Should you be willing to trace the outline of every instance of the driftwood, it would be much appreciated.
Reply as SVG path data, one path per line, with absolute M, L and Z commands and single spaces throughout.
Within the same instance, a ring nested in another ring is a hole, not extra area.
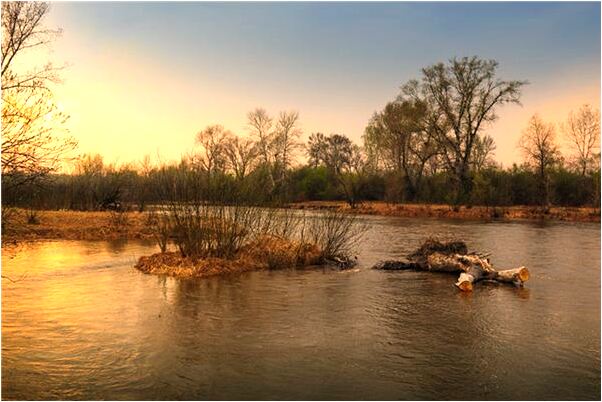
M 452 242 L 441 242 L 435 239 L 427 239 L 419 249 L 409 255 L 407 260 L 397 261 L 381 261 L 372 268 L 384 270 L 405 270 L 410 269 L 436 272 L 459 273 L 459 278 L 455 284 L 461 291 L 472 291 L 474 284 L 480 281 L 493 281 L 513 284 L 521 287 L 530 277 L 528 269 L 522 266 L 517 268 L 504 270 L 495 270 L 491 265 L 487 255 L 469 253 L 465 243 L 456 241 Z

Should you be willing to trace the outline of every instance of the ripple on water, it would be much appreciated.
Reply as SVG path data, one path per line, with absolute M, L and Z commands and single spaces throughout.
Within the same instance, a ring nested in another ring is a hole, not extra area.
M 15 283 L 3 281 L 2 391 L 4 399 L 493 399 L 600 399 L 600 224 L 572 224 L 488 223 L 368 217 L 371 229 L 359 248 L 359 271 L 341 273 L 328 269 L 291 270 L 247 273 L 236 277 L 183 280 L 143 275 L 131 267 L 138 256 L 155 251 L 148 243 L 62 242 L 37 243 L 12 255 L 2 254 L 3 274 L 18 277 L 27 272 L 26 279 Z M 463 237 L 475 249 L 490 251 L 497 266 L 527 265 L 534 276 L 524 289 L 484 284 L 468 295 L 455 291 L 452 276 L 413 272 L 381 272 L 368 269 L 377 260 L 407 255 L 423 238 L 434 234 Z

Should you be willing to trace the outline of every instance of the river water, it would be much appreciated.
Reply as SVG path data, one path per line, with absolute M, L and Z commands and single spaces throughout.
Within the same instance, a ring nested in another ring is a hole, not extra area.
M 132 267 L 137 257 L 155 252 L 155 245 L 142 242 L 94 242 L 72 241 L 44 242 L 2 252 L 2 274 L 18 281 L 2 280 L 2 399 L 600 399 L 600 224 L 543 223 L 489 223 L 378 217 L 364 217 L 371 227 L 358 251 L 359 270 L 341 272 L 330 269 L 313 269 L 252 272 L 238 276 L 197 280 L 181 280 L 142 274 Z M 369 269 L 375 261 L 403 256 L 428 235 L 457 236 L 467 241 L 471 249 L 492 252 L 492 262 L 498 269 L 527 265 L 532 275 L 525 288 L 479 283 L 472 294 L 459 293 L 453 286 L 454 276 L 416 272 L 383 272 Z

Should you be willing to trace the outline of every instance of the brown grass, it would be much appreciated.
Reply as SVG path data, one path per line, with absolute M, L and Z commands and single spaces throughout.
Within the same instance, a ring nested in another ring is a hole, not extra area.
M 50 211 L 38 211 L 37 216 L 38 224 L 28 224 L 27 219 L 27 214 L 25 210 L 16 210 L 10 224 L 3 228 L 2 237 L 3 242 L 18 240 L 51 240 L 55 239 L 78 240 L 108 240 L 121 238 L 134 239 L 153 239 L 152 229 L 147 224 L 147 214 L 136 212 L 126 212 L 121 215 L 109 212 Z
M 552 207 L 545 211 L 540 207 L 524 206 L 498 207 L 475 206 L 469 207 L 463 206 L 455 208 L 449 205 L 423 204 L 396 204 L 377 201 L 365 202 L 353 210 L 345 202 L 331 201 L 309 201 L 311 202 L 293 203 L 288 206 L 294 209 L 331 209 L 358 214 L 405 217 L 421 217 L 444 218 L 475 220 L 490 220 L 494 219 L 511 220 L 554 220 L 588 222 L 600 222 L 600 209 L 588 207 Z
M 150 256 L 140 257 L 135 267 L 144 273 L 189 278 L 194 278 L 233 274 L 257 270 L 316 265 L 321 263 L 321 252 L 316 246 L 288 241 L 275 237 L 266 236 L 244 247 L 231 259 L 209 257 L 196 259 L 181 256 L 178 252 L 157 253 Z

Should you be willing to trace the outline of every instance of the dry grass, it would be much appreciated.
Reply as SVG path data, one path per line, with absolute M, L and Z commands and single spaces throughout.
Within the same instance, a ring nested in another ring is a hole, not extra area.
M 408 217 L 422 217 L 445 218 L 476 220 L 490 220 L 494 219 L 513 220 L 555 220 L 589 222 L 600 222 L 600 209 L 588 207 L 552 207 L 545 211 L 538 207 L 525 206 L 495 207 L 476 206 L 468 207 L 463 206 L 457 208 L 447 205 L 423 204 L 398 204 L 374 201 L 364 203 L 352 210 L 345 202 L 332 201 L 312 201 L 308 202 L 289 204 L 292 209 L 317 209 L 338 210 L 350 213 L 373 215 Z
M 321 252 L 316 246 L 293 242 L 270 236 L 266 236 L 244 247 L 231 259 L 210 257 L 194 259 L 189 257 L 184 257 L 178 252 L 157 253 L 150 256 L 142 256 L 134 267 L 145 273 L 188 278 L 195 278 L 219 275 L 225 275 L 265 269 L 277 269 L 290 267 L 314 265 L 321 263 Z
M 153 239 L 153 233 L 151 229 L 146 223 L 147 218 L 145 214 L 136 212 L 119 213 L 101 212 L 55 211 L 38 211 L 36 215 L 38 224 L 28 224 L 28 213 L 24 210 L 16 210 L 10 222 L 3 230 L 2 235 L 3 242 L 17 240 L 52 240 L 56 239 L 77 240 L 108 240 L 120 238 L 137 239 L 143 238 Z

